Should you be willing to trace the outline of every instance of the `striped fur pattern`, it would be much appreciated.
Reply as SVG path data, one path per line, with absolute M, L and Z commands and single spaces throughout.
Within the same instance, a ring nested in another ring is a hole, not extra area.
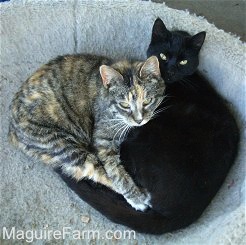
M 121 61 L 115 62 L 107 58 L 86 54 L 84 55 L 68 55 L 59 57 L 40 68 L 24 83 L 14 98 L 11 107 L 11 116 L 9 134 L 10 141 L 31 157 L 34 157 L 55 168 L 61 168 L 64 174 L 71 176 L 78 181 L 87 178 L 104 185 L 123 195 L 128 202 L 137 210 L 145 210 L 150 204 L 150 195 L 136 185 L 120 163 L 119 152 L 119 146 L 130 128 L 143 125 L 149 121 L 163 98 L 165 86 L 160 74 L 158 61 L 157 57 L 151 57 L 144 62 L 132 61 Z

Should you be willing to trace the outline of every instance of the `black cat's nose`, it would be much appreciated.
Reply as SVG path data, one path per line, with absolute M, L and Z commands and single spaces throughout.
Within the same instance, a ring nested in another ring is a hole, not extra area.
M 142 119 L 141 119 L 134 120 L 137 122 L 135 123 L 142 124 L 140 123 L 144 120 Z
M 174 71 L 168 71 L 168 75 L 171 76 L 173 76 L 175 74 Z

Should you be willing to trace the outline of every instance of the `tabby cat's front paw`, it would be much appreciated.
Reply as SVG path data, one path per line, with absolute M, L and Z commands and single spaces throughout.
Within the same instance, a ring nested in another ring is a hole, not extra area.
M 149 207 L 152 207 L 150 203 L 151 197 L 149 193 L 145 192 L 144 192 L 139 195 L 132 197 L 125 198 L 128 203 L 134 208 L 137 210 L 144 211 Z

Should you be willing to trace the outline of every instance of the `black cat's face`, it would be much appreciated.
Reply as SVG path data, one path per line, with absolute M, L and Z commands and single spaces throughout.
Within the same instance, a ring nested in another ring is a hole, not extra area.
M 177 31 L 171 32 L 167 30 L 162 20 L 158 18 L 155 22 L 153 28 L 152 33 L 152 37 L 151 42 L 147 51 L 147 56 L 157 56 L 159 61 L 160 65 L 161 74 L 164 79 L 166 83 L 172 83 L 181 80 L 186 76 L 193 74 L 196 70 L 198 66 L 199 62 L 199 52 L 201 48 L 205 38 L 206 34 L 205 32 L 201 32 L 191 37 L 188 33 L 181 31 Z

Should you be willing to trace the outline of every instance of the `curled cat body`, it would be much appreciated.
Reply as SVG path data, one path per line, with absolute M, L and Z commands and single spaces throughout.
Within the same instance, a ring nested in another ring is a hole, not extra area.
M 60 174 L 66 183 L 84 200 L 112 221 L 125 225 L 139 232 L 155 234 L 161 234 L 186 227 L 198 219 L 214 197 L 224 181 L 230 168 L 233 164 L 237 155 L 238 145 L 240 136 L 237 123 L 225 99 L 220 96 L 210 84 L 197 70 L 199 62 L 199 53 L 205 38 L 205 32 L 200 32 L 193 36 L 183 31 L 168 31 L 162 20 L 157 19 L 154 24 L 152 32 L 152 38 L 147 53 L 148 57 L 154 55 L 159 59 L 161 74 L 166 84 L 165 92 L 166 98 L 156 111 L 158 116 L 143 126 L 130 131 L 126 139 L 121 145 L 121 159 L 127 171 L 138 185 L 147 189 L 151 196 L 151 202 L 152 208 L 144 212 L 139 212 L 131 208 L 121 196 L 103 187 L 88 181 L 75 182 L 69 177 Z
M 148 122 L 163 98 L 165 85 L 160 73 L 158 60 L 155 56 L 151 57 L 144 62 L 132 61 L 114 61 L 104 57 L 88 55 L 71 55 L 61 56 L 44 65 L 27 80 L 16 95 L 11 106 L 11 116 L 9 134 L 10 141 L 28 155 L 34 157 L 55 168 L 60 168 L 63 174 L 79 181 L 85 178 L 101 184 L 124 196 L 128 203 L 137 210 L 145 210 L 150 205 L 150 196 L 145 190 L 138 187 L 120 163 L 119 146 L 127 132 L 130 128 L 141 126 Z

